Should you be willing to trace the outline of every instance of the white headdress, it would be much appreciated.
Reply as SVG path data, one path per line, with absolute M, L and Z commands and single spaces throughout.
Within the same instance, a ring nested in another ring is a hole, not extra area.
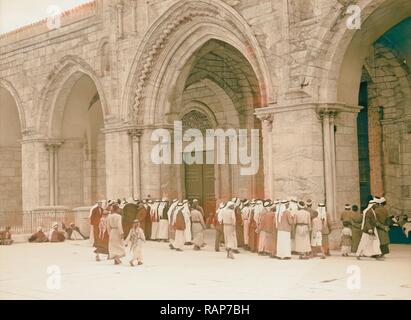
M 283 215 L 286 210 L 286 203 L 288 202 L 287 200 L 283 200 L 277 207 L 276 214 L 276 218 L 277 224 L 279 224 Z
M 169 220 L 171 220 L 171 215 L 173 211 L 177 206 L 178 204 L 178 200 L 174 200 L 172 204 L 170 206 L 167 212 L 167 216 L 168 216 L 169 223 L 171 223 L 173 222 Z
M 327 214 L 326 209 L 324 203 L 319 203 L 317 210 L 316 210 L 318 214 L 318 217 L 322 220 L 326 220 L 327 218 Z
M 291 197 L 289 203 L 288 210 L 292 212 L 297 211 L 298 211 L 298 206 L 297 201 L 295 197 Z

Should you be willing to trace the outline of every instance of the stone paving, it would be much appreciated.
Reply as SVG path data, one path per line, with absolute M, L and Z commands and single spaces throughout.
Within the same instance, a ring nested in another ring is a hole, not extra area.
M 203 251 L 197 252 L 187 246 L 184 252 L 171 251 L 166 243 L 147 242 L 144 248 L 145 264 L 141 267 L 130 268 L 127 259 L 123 259 L 123 265 L 115 266 L 109 261 L 95 262 L 89 241 L 70 241 L 54 244 L 34 244 L 24 243 L 0 247 L 0 299 L 194 299 L 198 300 L 221 299 L 411 299 L 411 246 L 403 245 L 392 245 L 392 252 L 385 261 L 374 261 L 366 259 L 358 261 L 353 257 L 345 258 L 334 252 L 332 257 L 325 260 L 299 260 L 295 255 L 291 261 L 275 260 L 242 251 L 234 260 L 226 260 L 224 252 L 217 253 L 213 251 L 213 231 L 207 231 L 206 240 L 208 244 Z M 47 272 L 47 268 L 54 265 L 61 269 L 61 289 L 48 289 L 47 283 L 54 283 Z M 357 270 L 359 266 L 361 289 L 348 290 L 347 284 L 352 274 L 346 272 L 351 269 Z

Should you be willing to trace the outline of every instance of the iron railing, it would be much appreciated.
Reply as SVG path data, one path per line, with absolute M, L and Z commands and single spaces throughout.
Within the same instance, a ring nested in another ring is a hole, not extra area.
M 42 227 L 45 231 L 52 227 L 53 223 L 58 222 L 60 227 L 62 222 L 67 225 L 75 221 L 75 214 L 71 211 L 51 210 L 49 211 L 29 211 L 25 212 L 19 211 L 0 211 L 0 230 L 4 230 L 6 226 L 10 226 L 12 234 L 27 234 L 36 232 L 38 227 Z

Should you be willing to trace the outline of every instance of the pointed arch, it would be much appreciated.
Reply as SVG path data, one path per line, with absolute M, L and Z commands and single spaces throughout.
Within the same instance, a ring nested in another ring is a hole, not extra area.
M 27 129 L 26 117 L 24 108 L 23 107 L 22 102 L 18 93 L 14 86 L 13 87 L 12 83 L 4 79 L 0 79 L 0 88 L 4 88 L 13 98 L 16 104 L 19 116 L 21 132 L 24 133 Z
M 361 78 L 362 67 L 372 45 L 379 37 L 392 27 L 411 15 L 411 2 L 407 0 L 360 0 L 356 3 L 361 9 L 361 18 L 362 24 L 360 30 L 348 29 L 346 23 L 348 17 L 345 12 L 348 7 L 333 8 L 327 13 L 315 37 L 312 41 L 304 63 L 305 74 L 317 84 L 310 87 L 313 92 L 318 92 L 318 102 L 340 102 L 350 105 L 357 105 L 358 91 Z
M 214 39 L 227 43 L 239 51 L 247 60 L 251 66 L 258 80 L 261 100 L 260 106 L 265 106 L 276 101 L 276 81 L 271 76 L 262 51 L 251 29 L 245 20 L 231 7 L 221 1 L 207 1 L 201 0 L 195 1 L 183 0 L 176 3 L 153 24 L 142 43 L 134 60 L 128 80 L 123 94 L 122 107 L 122 118 L 127 121 L 134 121 L 151 125 L 154 121 L 154 114 L 160 111 L 155 108 L 168 100 L 163 96 L 171 93 L 166 88 L 162 87 L 163 82 L 171 72 L 179 72 L 178 68 L 168 68 L 173 64 L 183 65 L 191 56 L 207 42 Z
M 85 61 L 78 57 L 70 55 L 61 59 L 52 73 L 48 76 L 48 80 L 40 95 L 39 103 L 40 107 L 39 116 L 36 123 L 38 132 L 45 136 L 53 137 L 52 126 L 53 119 L 56 114 L 64 111 L 64 101 L 67 97 L 72 86 L 84 75 L 88 76 L 93 82 L 96 87 L 101 102 L 104 121 L 108 118 L 109 112 L 103 88 L 95 71 Z

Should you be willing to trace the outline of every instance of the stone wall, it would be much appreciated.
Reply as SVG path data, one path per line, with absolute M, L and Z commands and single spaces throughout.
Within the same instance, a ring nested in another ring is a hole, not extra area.
M 85 169 L 83 161 L 84 157 L 83 153 L 82 144 L 80 141 L 71 140 L 67 140 L 60 148 L 58 152 L 58 191 L 57 204 L 68 207 L 78 207 L 84 205 L 84 193 L 87 186 L 89 191 L 91 188 L 91 180 L 90 185 L 86 182 L 83 176 L 83 172 L 87 172 L 91 179 L 92 175 L 91 172 L 84 171 Z
M 1 211 L 13 211 L 20 212 L 22 209 L 22 179 L 21 156 L 21 147 L 0 147 L 0 175 L 1 179 L 0 188 L 0 205 Z
M 355 50 L 345 53 L 356 31 L 346 29 L 346 1 L 302 0 L 283 1 L 265 0 L 228 0 L 106 1 L 98 0 L 64 15 L 62 28 L 50 31 L 44 21 L 0 37 L 0 79 L 12 84 L 12 90 L 23 126 L 22 166 L 23 208 L 28 209 L 50 205 L 50 188 L 49 155 L 44 145 L 51 139 L 62 138 L 53 136 L 52 120 L 63 108 L 65 95 L 81 75 L 88 75 L 97 88 L 104 120 L 104 138 L 99 138 L 98 147 L 86 156 L 80 143 L 67 141 L 59 151 L 59 192 L 57 205 L 83 206 L 101 197 L 115 198 L 133 195 L 132 142 L 127 130 L 137 127 L 143 131 L 140 144 L 141 196 L 160 197 L 167 187 L 160 169 L 152 164 L 149 152 L 152 146 L 150 138 L 154 122 L 130 118 L 130 114 L 145 111 L 148 115 L 164 108 L 152 105 L 155 96 L 153 87 L 165 84 L 159 80 L 150 78 L 151 74 L 164 75 L 159 71 L 168 68 L 166 62 L 172 61 L 175 68 L 186 55 L 200 39 L 188 38 L 183 52 L 169 60 L 156 60 L 166 55 L 162 50 L 176 44 L 190 32 L 202 23 L 212 29 L 219 41 L 238 45 L 256 73 L 264 94 L 250 103 L 250 95 L 222 95 L 198 83 L 186 91 L 187 100 L 201 97 L 206 104 L 226 106 L 228 100 L 241 109 L 261 107 L 270 114 L 272 131 L 265 132 L 264 147 L 265 196 L 283 198 L 291 196 L 310 197 L 316 202 L 325 199 L 324 159 L 321 121 L 316 108 L 318 104 L 352 103 L 343 93 L 348 90 L 351 98 L 357 91 L 340 79 L 340 68 L 354 76 L 361 73 L 362 65 L 343 63 L 343 56 L 362 58 Z M 370 88 L 370 131 L 374 189 L 377 193 L 383 190 L 397 212 L 410 208 L 411 171 L 409 121 L 411 113 L 404 87 L 409 89 L 409 80 L 394 62 L 395 58 L 382 52 L 377 64 L 383 73 L 377 74 Z M 355 113 L 343 112 L 337 114 L 336 148 L 337 209 L 347 202 L 358 202 L 358 172 L 356 154 Z M 390 4 L 391 0 L 358 0 L 365 17 L 371 17 L 381 7 Z M 174 96 L 176 84 L 170 83 L 159 101 L 173 104 L 175 114 L 181 112 Z M 225 113 L 216 109 L 216 119 L 227 118 L 225 124 L 237 124 L 234 110 Z M 376 107 L 384 106 L 384 121 L 378 130 Z M 134 110 L 137 93 L 147 94 L 147 98 L 138 110 Z M 247 78 L 239 73 L 235 75 L 242 84 L 236 88 L 245 93 Z M 402 15 L 410 11 L 410 2 L 398 0 L 395 5 L 403 5 Z M 211 71 L 223 73 L 216 58 L 209 66 Z M 233 65 L 241 65 L 237 55 L 223 56 Z M 383 137 L 382 158 L 378 153 L 379 129 Z M 234 185 L 249 184 L 244 180 L 236 179 Z M 376 174 L 381 168 L 385 171 L 382 178 Z M 250 127 L 253 121 L 238 122 Z M 10 172 L 8 168 L 3 172 L 6 179 Z M 247 110 L 247 120 L 254 110 Z M 238 194 L 246 195 L 242 186 Z M 155 119 L 162 119 L 164 115 L 159 113 Z M 375 161 L 383 159 L 380 168 Z M 398 18 L 390 17 L 388 24 Z M 234 76 L 230 70 L 226 78 Z

